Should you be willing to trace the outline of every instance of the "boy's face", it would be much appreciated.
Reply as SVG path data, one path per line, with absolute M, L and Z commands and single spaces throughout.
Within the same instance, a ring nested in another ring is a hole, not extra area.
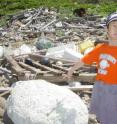
M 117 20 L 115 21 L 110 22 L 107 30 L 109 38 L 114 41 L 117 41 Z

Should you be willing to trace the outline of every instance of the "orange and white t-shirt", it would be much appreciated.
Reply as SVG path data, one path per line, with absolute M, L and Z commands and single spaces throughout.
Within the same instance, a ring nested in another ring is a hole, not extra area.
M 98 70 L 96 78 L 96 80 L 100 80 L 103 81 L 108 84 L 117 84 L 117 46 L 110 46 L 107 44 L 99 44 L 101 45 L 97 45 L 96 48 L 82 58 L 81 61 L 82 61 L 86 64 L 91 64 L 95 62 L 97 63 Z

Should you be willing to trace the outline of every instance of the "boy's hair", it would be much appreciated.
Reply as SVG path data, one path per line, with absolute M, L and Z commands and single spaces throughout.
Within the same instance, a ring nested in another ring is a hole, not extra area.
M 110 22 L 117 20 L 117 12 L 115 12 L 111 14 L 107 17 L 106 24 L 107 28 L 108 27 Z

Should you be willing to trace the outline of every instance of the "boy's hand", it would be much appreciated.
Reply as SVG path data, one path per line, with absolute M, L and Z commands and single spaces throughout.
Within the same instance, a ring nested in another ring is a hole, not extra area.
M 79 60 L 79 61 L 75 63 L 73 67 L 70 67 L 67 74 L 63 74 L 63 78 L 65 79 L 66 77 L 68 81 L 72 81 L 73 72 L 75 76 L 74 70 L 75 71 L 77 69 L 78 69 L 84 65 L 84 63 L 83 62 Z

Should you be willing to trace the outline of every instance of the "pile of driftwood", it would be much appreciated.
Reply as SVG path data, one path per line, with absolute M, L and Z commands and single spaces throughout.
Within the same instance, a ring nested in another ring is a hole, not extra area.
M 41 9 L 32 9 L 26 10 L 17 14 L 18 15 L 12 15 L 8 21 L 7 27 L 1 27 L 0 30 L 0 39 L 1 43 L 3 42 L 7 43 L 6 42 L 10 43 L 13 42 L 23 41 L 27 40 L 28 41 L 31 39 L 39 37 L 42 32 L 44 32 L 49 38 L 55 42 L 73 41 L 77 41 L 81 42 L 83 40 L 88 37 L 90 37 L 94 39 L 101 38 L 103 37 L 104 31 L 101 25 L 100 24 L 102 17 L 103 16 L 95 15 L 89 16 L 87 15 L 83 17 L 74 17 L 74 16 L 70 18 L 66 17 L 61 17 L 61 15 L 62 13 L 57 12 L 57 10 L 56 9 L 52 10 L 40 8 Z
M 14 48 L 14 44 L 19 44 L 19 42 L 23 44 L 28 42 L 30 45 L 34 45 L 34 43 L 36 39 L 34 38 L 39 38 L 43 31 L 47 38 L 51 40 L 54 44 L 61 43 L 75 42 L 77 46 L 78 45 L 82 42 L 88 37 L 89 37 L 94 40 L 99 39 L 103 39 L 104 36 L 105 38 L 104 30 L 100 24 L 102 17 L 103 16 L 95 15 L 87 15 L 83 17 L 75 17 L 75 16 L 68 18 L 70 17 L 61 17 L 61 13 L 59 12 L 55 9 L 50 10 L 46 8 L 41 8 L 37 9 L 29 9 L 19 13 L 10 17 L 8 21 L 7 27 L 1 27 L 0 30 L 0 38 L 1 46 L 2 44 L 6 46 L 11 45 L 13 50 Z M 49 81 L 55 83 L 67 82 L 67 79 L 62 78 L 62 74 L 63 74 L 67 73 L 69 68 L 74 64 L 74 62 L 70 60 L 60 59 L 55 59 L 51 57 L 47 58 L 44 53 L 39 52 L 39 53 L 30 54 L 19 56 L 5 56 L 2 63 L 6 63 L 6 66 L 5 64 L 1 65 L 1 69 L 0 67 L 1 73 L 0 71 L 1 75 L 5 75 L 10 82 L 14 82 L 18 80 L 39 79 L 44 79 Z M 87 65 L 74 73 L 74 79 L 75 81 L 86 82 L 93 82 L 94 79 L 96 74 L 95 67 L 91 67 L 94 69 L 90 69 Z M 43 60 L 48 62 L 50 64 L 43 64 Z M 62 61 L 62 64 L 58 64 L 56 63 L 61 63 Z M 13 81 L 11 80 L 14 79 Z
M 7 79 L 11 81 L 12 81 L 15 77 L 16 81 L 22 80 L 43 79 L 53 83 L 60 84 L 58 85 L 73 86 L 71 87 L 67 87 L 74 91 L 83 90 L 88 90 L 92 89 L 93 82 L 95 78 L 96 74 L 95 66 L 90 67 L 86 66 L 81 68 L 78 70 L 74 72 L 73 80 L 72 82 L 68 82 L 68 80 L 62 76 L 62 75 L 67 73 L 70 67 L 73 66 L 74 62 L 69 60 L 61 59 L 54 59 L 50 57 L 47 58 L 46 56 L 38 53 L 39 54 L 34 53 L 36 54 L 28 54 L 23 56 L 15 57 L 10 56 L 6 56 L 5 59 L 9 64 L 10 65 L 6 67 L 10 69 L 9 70 L 0 68 L 5 74 Z M 75 82 L 78 81 L 82 83 L 82 85 L 79 85 L 78 87 L 74 87 L 76 86 L 71 84 L 74 82 Z M 8 89 L 1 89 L 1 91 L 5 90 L 9 90 L 11 88 L 6 88 Z M 62 64 L 58 65 L 57 61 L 58 62 L 62 62 Z M 11 76 L 12 78 L 9 77 Z M 47 63 L 44 63 L 45 62 Z M 84 84 L 86 85 L 83 85 Z

